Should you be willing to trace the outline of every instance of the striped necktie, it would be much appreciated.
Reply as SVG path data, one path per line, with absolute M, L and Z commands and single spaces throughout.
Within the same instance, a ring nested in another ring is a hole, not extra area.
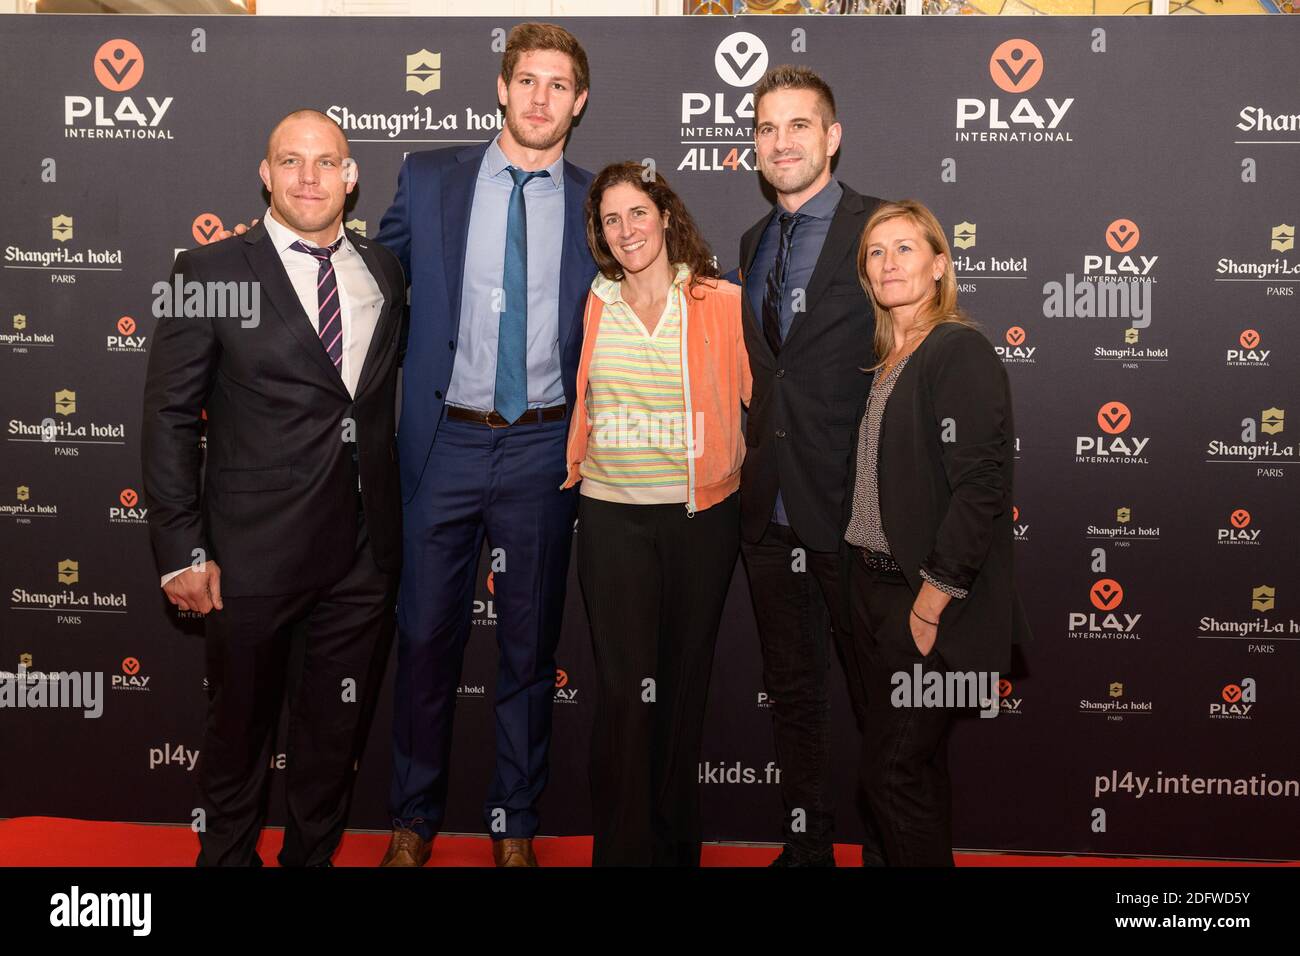
M 329 358 L 340 375 L 343 351 L 341 311 L 336 277 L 331 257 L 340 247 L 344 241 L 341 236 L 334 244 L 325 247 L 311 246 L 300 240 L 293 243 L 291 249 L 314 256 L 319 261 L 317 292 L 318 304 L 318 335 Z

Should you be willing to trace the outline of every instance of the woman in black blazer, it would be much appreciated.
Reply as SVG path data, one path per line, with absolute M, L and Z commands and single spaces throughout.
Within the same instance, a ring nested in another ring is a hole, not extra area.
M 872 299 L 876 320 L 874 379 L 861 419 L 846 497 L 844 539 L 849 544 L 851 609 L 868 709 L 861 773 L 869 805 L 881 834 L 888 865 L 952 865 L 947 739 L 953 718 L 964 709 L 996 715 L 998 677 L 1009 669 L 1012 645 L 1030 637 L 1013 581 L 1012 466 L 1015 430 L 1007 375 L 992 346 L 957 306 L 955 274 L 943 227 L 923 204 L 908 201 L 880 205 L 865 226 L 858 256 L 859 279 Z

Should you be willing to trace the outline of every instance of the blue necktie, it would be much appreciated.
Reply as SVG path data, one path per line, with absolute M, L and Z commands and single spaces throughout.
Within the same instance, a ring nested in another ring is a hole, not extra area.
M 550 175 L 546 170 L 528 172 L 507 166 L 515 185 L 509 200 L 504 271 L 504 288 L 505 298 L 500 316 L 494 403 L 496 411 L 509 423 L 514 423 L 527 409 L 528 392 L 527 371 L 527 220 L 524 185 L 533 178 Z

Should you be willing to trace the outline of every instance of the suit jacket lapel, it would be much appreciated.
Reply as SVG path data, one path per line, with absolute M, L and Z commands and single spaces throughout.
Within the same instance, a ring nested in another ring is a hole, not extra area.
M 806 315 L 815 309 L 845 257 L 857 250 L 860 231 L 863 225 L 861 214 L 862 204 L 860 195 L 844 188 L 806 291 L 805 308 L 794 315 L 793 320 L 784 340 L 788 342 L 796 333 Z
M 458 333 L 461 310 L 461 301 L 470 217 L 477 177 L 487 146 L 474 146 L 462 151 L 457 157 L 458 162 L 448 170 L 441 181 L 442 225 L 442 245 L 446 284 L 449 294 L 448 308 L 452 323 L 453 336 Z
M 763 334 L 761 316 L 754 314 L 749 296 L 744 290 L 744 286 L 749 280 L 750 272 L 764 233 L 776 211 L 774 206 L 765 216 L 742 237 L 740 270 L 742 282 L 742 313 L 759 334 L 758 338 L 764 342 L 764 346 L 770 354 L 770 348 L 766 344 L 766 339 Z
M 564 231 L 560 273 L 558 338 L 561 354 L 564 354 L 564 346 L 579 324 L 579 302 L 584 301 L 588 285 L 587 270 L 579 267 L 592 260 L 587 247 L 584 208 L 586 191 L 567 159 L 564 164 L 565 188 Z
M 380 365 L 380 359 L 396 324 L 395 317 L 399 310 L 395 298 L 397 294 L 390 284 L 378 254 L 372 243 L 348 230 L 349 239 L 362 258 L 380 290 L 384 301 L 373 332 L 356 389 L 356 396 L 360 396 L 377 373 Z
M 338 372 L 329 358 L 289 279 L 272 239 L 260 223 L 244 235 L 245 253 L 251 269 L 280 317 L 304 350 L 311 362 L 331 384 L 347 398 L 347 390 Z

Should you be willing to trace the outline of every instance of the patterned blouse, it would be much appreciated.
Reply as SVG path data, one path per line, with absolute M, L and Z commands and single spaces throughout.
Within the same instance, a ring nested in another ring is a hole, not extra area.
M 874 374 L 866 412 L 860 425 L 855 486 L 853 490 L 852 515 L 844 538 L 851 545 L 884 554 L 892 554 L 883 526 L 879 501 L 878 471 L 880 435 L 885 407 L 901 373 L 914 353 L 909 353 L 886 375 L 880 367 Z M 923 567 L 918 570 L 922 579 L 954 598 L 965 598 L 969 591 L 938 581 Z

